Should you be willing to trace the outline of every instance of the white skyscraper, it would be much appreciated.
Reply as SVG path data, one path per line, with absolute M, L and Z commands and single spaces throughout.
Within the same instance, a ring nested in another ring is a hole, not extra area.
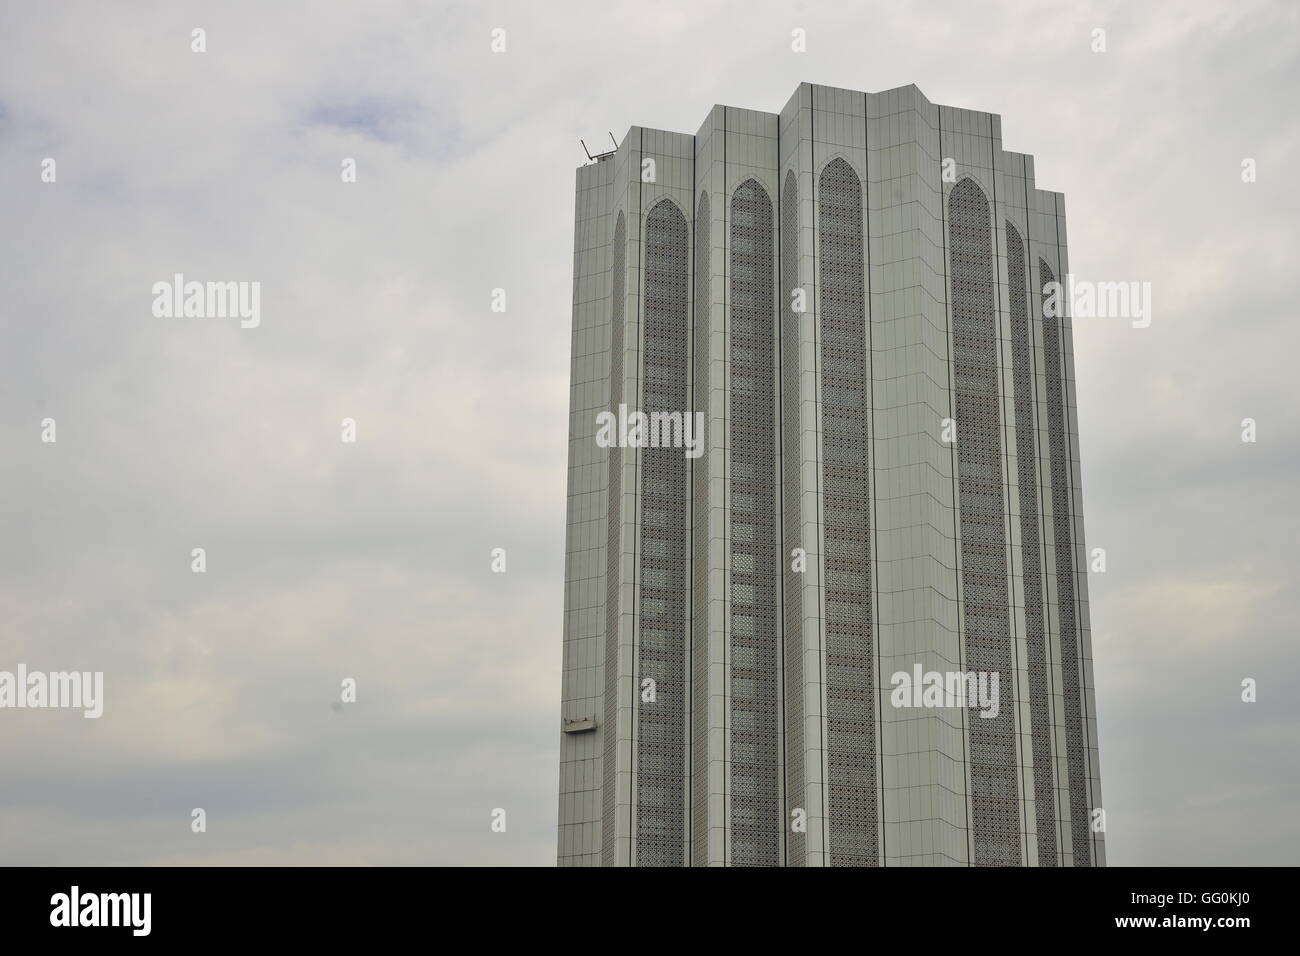
M 779 114 L 715 106 L 696 135 L 632 127 L 616 150 L 577 170 L 559 839 L 561 865 L 1104 865 L 1070 319 L 1044 309 L 1043 285 L 1068 274 L 1063 196 L 1036 188 L 1032 156 L 1004 151 L 998 115 L 932 105 L 914 85 L 874 94 L 802 84 Z M 649 419 L 639 442 L 634 428 L 600 432 L 603 412 Z M 685 447 L 695 412 L 705 425 L 702 447 Z

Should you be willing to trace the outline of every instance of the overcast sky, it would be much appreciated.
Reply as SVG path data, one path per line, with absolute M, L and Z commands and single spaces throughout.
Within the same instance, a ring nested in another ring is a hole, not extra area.
M 595 150 L 634 124 L 694 133 L 714 103 L 778 111 L 801 80 L 875 91 L 915 82 L 932 102 L 1001 113 L 1005 148 L 1035 154 L 1039 187 L 1065 192 L 1072 268 L 1079 277 L 1152 282 L 1152 326 L 1082 319 L 1075 326 L 1087 545 L 1107 549 L 1108 571 L 1090 578 L 1103 790 L 1111 864 L 1300 863 L 1300 709 L 1297 332 L 1297 7 L 1293 2 L 1155 3 L 415 3 L 4 3 L 0 31 L 0 669 L 104 671 L 103 718 L 66 710 L 0 710 L 0 864 L 283 863 L 554 863 L 574 187 L 582 136 Z M 154 317 L 152 285 L 176 273 L 193 279 L 261 282 L 261 323 Z M 357 703 L 335 706 L 344 677 L 357 680 Z M 490 573 L 492 548 L 507 549 L 507 574 Z M 1240 701 L 1244 677 L 1258 679 L 1258 702 Z M 489 310 L 494 287 L 507 288 L 507 313 Z M 190 832 L 194 807 L 207 810 L 207 833 Z M 807 53 L 791 52 L 792 29 L 807 30 Z M 340 181 L 343 158 L 356 159 L 357 183 Z M 340 441 L 341 419 L 357 421 L 356 443 Z M 1258 441 L 1242 443 L 1244 417 L 1257 419 Z M 490 831 L 495 807 L 507 809 L 507 832 Z M 193 28 L 206 29 L 206 53 L 191 52 Z M 490 52 L 495 27 L 506 29 L 506 53 Z M 207 573 L 190 571 L 196 547 L 206 549 Z M 1256 160 L 1257 182 L 1242 182 L 1242 159 Z M 44 418 L 56 420 L 56 443 L 41 441 Z

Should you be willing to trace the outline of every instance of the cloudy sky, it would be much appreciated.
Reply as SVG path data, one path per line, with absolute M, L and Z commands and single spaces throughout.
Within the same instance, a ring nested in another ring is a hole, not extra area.
M 934 102 L 1001 113 L 1006 148 L 1035 154 L 1040 186 L 1065 192 L 1075 275 L 1153 283 L 1153 324 L 1078 320 L 1075 331 L 1088 545 L 1107 549 L 1108 569 L 1090 580 L 1103 783 L 1111 864 L 1300 863 L 1300 551 L 1296 306 L 1297 7 L 1292 3 L 570 3 L 14 3 L 0 11 L 0 666 L 105 672 L 104 717 L 65 710 L 0 710 L 0 864 L 553 864 L 554 857 L 574 171 L 583 153 L 633 124 L 694 132 L 714 102 L 777 111 L 801 80 L 875 91 L 915 82 Z M 261 282 L 261 323 L 154 317 L 152 285 L 173 276 Z M 357 703 L 335 708 L 342 678 L 357 680 Z M 508 573 L 490 573 L 492 548 L 507 549 Z M 1244 677 L 1258 679 L 1258 702 L 1240 702 Z M 191 833 L 192 808 L 206 809 L 207 833 Z M 508 290 L 505 314 L 489 310 L 494 287 Z M 792 29 L 807 30 L 807 53 L 790 51 Z M 340 181 L 343 158 L 356 159 L 357 183 Z M 357 421 L 356 443 L 340 441 L 341 419 Z M 507 833 L 489 828 L 495 807 L 507 809 Z M 1244 417 L 1257 420 L 1258 441 L 1240 440 Z M 206 53 L 191 52 L 193 28 L 206 29 Z M 490 52 L 495 27 L 506 29 L 506 53 Z M 1256 160 L 1257 182 L 1242 182 L 1242 159 Z M 207 573 L 190 571 L 197 547 L 206 549 Z M 1106 52 L 1091 51 L 1093 29 L 1106 29 Z M 55 419 L 57 442 L 41 441 L 45 418 Z

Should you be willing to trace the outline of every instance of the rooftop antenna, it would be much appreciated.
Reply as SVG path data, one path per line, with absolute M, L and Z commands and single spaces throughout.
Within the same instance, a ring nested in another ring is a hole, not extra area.
M 611 130 L 606 132 L 608 132 L 616 152 L 618 148 L 618 142 L 614 137 Z
M 580 142 L 589 161 L 593 161 L 594 163 L 594 158 L 587 147 L 585 146 L 585 142 L 580 137 Z

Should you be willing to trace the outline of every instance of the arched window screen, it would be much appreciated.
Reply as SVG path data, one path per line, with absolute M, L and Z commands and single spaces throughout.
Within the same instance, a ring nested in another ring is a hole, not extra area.
M 1048 682 L 1039 503 L 1034 422 L 1033 344 L 1028 319 L 1028 288 L 1024 243 L 1018 230 L 1009 220 L 1006 224 L 1007 265 L 1015 402 L 1015 424 L 1023 583 L 1029 685 L 1032 756 L 1036 818 L 1037 859 L 1040 866 L 1058 865 L 1053 761 L 1052 763 L 1050 686 Z
M 819 287 L 825 558 L 827 744 L 830 865 L 838 866 L 879 866 L 877 814 L 876 683 L 872 613 L 869 426 L 871 398 L 866 329 L 862 188 L 860 179 L 847 162 L 836 158 L 821 171 L 818 187 L 820 283 Z
M 653 702 L 637 696 L 637 865 L 642 866 L 680 866 L 686 863 L 685 823 L 686 803 L 686 611 L 687 605 L 688 461 L 684 446 L 641 448 L 641 539 L 637 563 L 640 577 L 637 688 L 648 678 L 656 682 Z M 687 221 L 678 207 L 666 198 L 653 205 L 646 219 L 642 412 L 649 418 L 657 413 L 684 415 L 687 411 L 690 326 L 690 254 Z
M 1019 865 L 1021 861 L 1020 820 L 1014 727 L 1014 672 L 1010 631 L 998 361 L 998 335 L 991 221 L 988 199 L 973 179 L 963 179 L 949 195 L 949 256 L 962 572 L 963 621 L 967 672 L 998 674 L 999 705 L 996 717 L 985 717 L 978 706 L 968 714 L 974 865 Z
M 783 823 L 780 796 L 778 685 L 778 626 L 775 443 L 775 247 L 773 206 L 767 191 L 752 178 L 739 185 L 731 200 L 730 268 L 731 396 L 730 474 L 731 527 L 730 564 L 731 612 L 731 796 L 732 864 L 780 866 Z
M 1047 309 L 1045 300 L 1042 312 L 1044 372 L 1047 400 L 1054 546 L 1060 634 L 1062 691 L 1066 725 L 1065 732 L 1070 810 L 1071 845 L 1074 866 L 1091 866 L 1090 826 L 1086 776 L 1087 758 L 1085 751 L 1078 654 L 1071 496 L 1071 466 L 1066 425 L 1065 394 L 1061 368 L 1062 358 L 1060 320 Z M 1039 259 L 1040 289 L 1056 281 L 1055 273 L 1046 262 Z

